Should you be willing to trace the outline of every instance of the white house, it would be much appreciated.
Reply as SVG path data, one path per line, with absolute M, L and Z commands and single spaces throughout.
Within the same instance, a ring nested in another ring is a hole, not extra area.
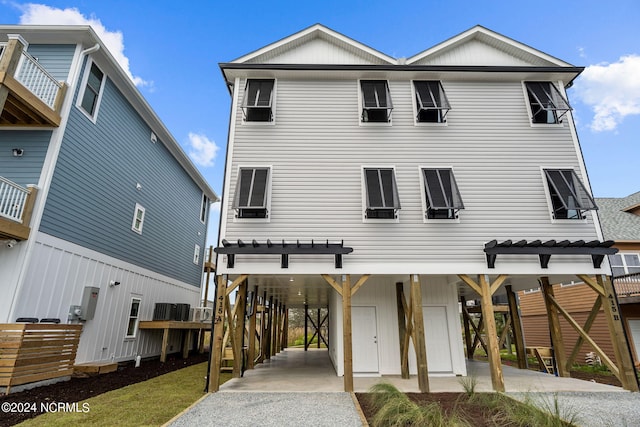
M 401 366 L 408 361 L 410 374 L 417 373 L 421 390 L 428 390 L 428 375 L 466 375 L 459 306 L 460 298 L 483 300 L 494 388 L 503 389 L 491 300 L 493 294 L 538 286 L 538 278 L 553 282 L 577 275 L 602 276 L 611 274 L 603 255 L 613 251 L 602 237 L 566 91 L 582 69 L 478 25 L 410 58 L 394 58 L 318 24 L 220 66 L 232 98 L 217 262 L 218 274 L 270 298 L 287 307 L 327 306 L 330 313 L 329 353 L 338 375 L 345 375 L 345 390 L 352 389 L 352 375 L 407 375 Z M 414 328 L 408 360 L 404 342 L 409 342 L 407 329 Z

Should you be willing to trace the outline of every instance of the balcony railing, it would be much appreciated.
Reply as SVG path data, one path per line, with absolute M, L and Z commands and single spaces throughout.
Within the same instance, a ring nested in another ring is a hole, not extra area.
M 29 193 L 29 190 L 18 185 L 0 176 L 0 216 L 21 223 L 23 222 L 22 218 Z
M 634 273 L 630 274 L 619 276 L 613 278 L 614 287 L 618 296 L 621 297 L 636 296 L 640 296 L 640 273 Z
M 52 109 L 56 111 L 56 101 L 58 94 L 62 89 L 64 85 L 52 76 L 39 64 L 35 58 L 28 53 L 23 51 L 15 74 L 16 80 L 23 84 L 26 88 Z
M 36 186 L 31 186 L 25 188 L 5 178 L 0 176 L 0 239 L 6 238 L 20 240 L 24 240 L 28 239 L 30 232 L 30 228 L 29 224 L 37 193 Z

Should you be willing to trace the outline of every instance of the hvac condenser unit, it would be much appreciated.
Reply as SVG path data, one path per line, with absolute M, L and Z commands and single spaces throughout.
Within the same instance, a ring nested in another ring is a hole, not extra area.
M 199 307 L 191 309 L 191 321 L 196 322 L 203 322 L 211 320 L 213 309 L 209 307 Z
M 177 309 L 176 304 L 170 303 L 156 303 L 154 309 L 153 320 L 174 320 L 176 315 L 176 311 Z
M 180 304 L 176 304 L 176 315 L 174 320 L 181 321 L 189 321 L 190 309 L 190 304 L 178 303 Z

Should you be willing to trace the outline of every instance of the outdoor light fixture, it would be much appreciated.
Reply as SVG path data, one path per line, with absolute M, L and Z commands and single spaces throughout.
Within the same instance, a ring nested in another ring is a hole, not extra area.
M 292 277 L 290 277 L 289 281 L 292 282 L 294 282 L 294 278 Z
M 13 156 L 15 157 L 19 157 L 23 156 L 24 152 L 24 149 L 20 148 L 13 148 L 12 151 Z

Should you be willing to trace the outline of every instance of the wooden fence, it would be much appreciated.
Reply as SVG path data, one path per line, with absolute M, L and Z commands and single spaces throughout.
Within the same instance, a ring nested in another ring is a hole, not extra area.
M 72 375 L 78 345 L 83 325 L 33 324 L 13 324 L 0 324 L 0 386 L 5 386 L 8 395 L 12 386 Z

